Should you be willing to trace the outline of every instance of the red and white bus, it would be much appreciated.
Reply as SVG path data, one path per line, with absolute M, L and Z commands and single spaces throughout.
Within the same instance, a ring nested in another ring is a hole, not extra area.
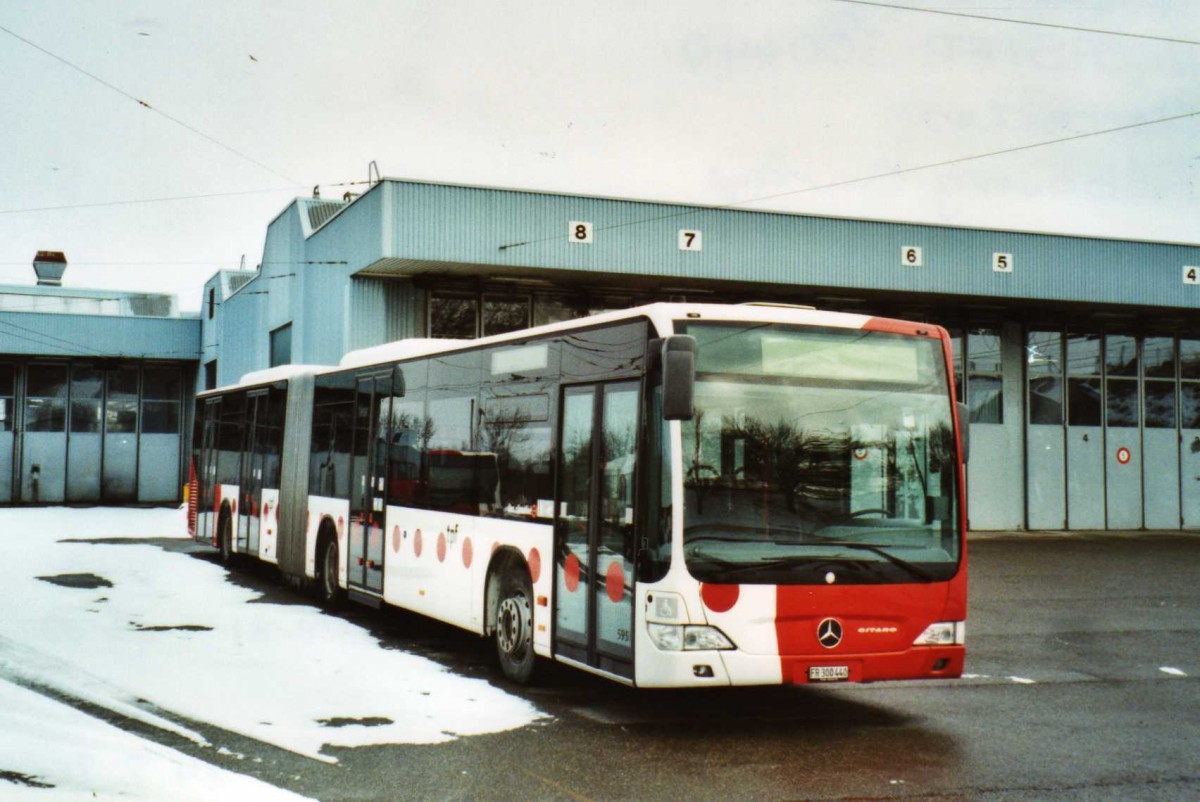
M 967 586 L 962 421 L 954 396 L 949 338 L 939 326 L 773 305 L 656 304 L 472 341 L 408 340 L 351 353 L 335 368 L 291 366 L 249 375 L 238 385 L 199 394 L 195 419 L 195 536 L 229 555 L 246 554 L 277 565 L 286 577 L 315 587 L 327 605 L 350 599 L 412 610 L 494 639 L 502 669 L 510 679 L 527 682 L 540 656 L 638 687 L 685 687 L 960 677 L 963 668 Z

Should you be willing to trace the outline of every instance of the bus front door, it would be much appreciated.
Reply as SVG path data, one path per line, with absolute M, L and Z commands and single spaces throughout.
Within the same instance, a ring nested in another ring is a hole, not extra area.
M 634 537 L 634 503 L 639 387 L 635 381 L 567 387 L 564 391 L 561 408 L 559 459 L 561 473 L 555 519 L 555 651 L 559 655 L 609 673 L 632 677 Z
M 382 375 L 358 377 L 355 401 L 354 433 L 351 480 L 350 528 L 347 552 L 348 568 L 348 586 L 380 595 L 383 590 L 383 581 L 386 469 L 386 444 L 388 415 L 379 413 L 387 407 L 383 400 L 390 395 L 391 376 L 389 372 Z

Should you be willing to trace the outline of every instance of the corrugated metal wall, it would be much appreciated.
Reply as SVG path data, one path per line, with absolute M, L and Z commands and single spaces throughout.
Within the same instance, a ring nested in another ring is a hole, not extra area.
M 352 278 L 347 288 L 346 351 L 352 350 L 418 336 L 414 323 L 415 317 L 415 291 L 410 282 L 386 279 L 364 278 Z
M 118 357 L 177 360 L 197 360 L 200 353 L 200 323 L 194 318 L 164 318 L 58 314 L 20 312 L 0 313 L 0 354 L 22 354 L 50 356 Z
M 350 275 L 384 258 L 649 275 L 686 279 L 732 280 L 840 288 L 1195 308 L 1200 307 L 1200 287 L 1183 286 L 1182 267 L 1200 263 L 1200 247 L 837 219 L 393 181 L 378 185 L 311 238 L 326 250 L 335 246 Z M 568 222 L 590 222 L 594 231 L 592 244 L 575 244 L 568 240 Z M 679 230 L 694 229 L 703 232 L 703 249 L 697 253 L 678 249 Z M 1011 254 L 1012 273 L 995 272 L 992 261 L 996 253 Z M 921 248 L 921 266 L 904 263 L 907 248 Z

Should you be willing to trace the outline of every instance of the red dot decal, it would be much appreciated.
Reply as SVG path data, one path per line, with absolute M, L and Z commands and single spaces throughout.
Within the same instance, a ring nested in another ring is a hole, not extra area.
M 231 502 L 231 514 L 237 514 L 238 505 L 236 499 Z
M 344 524 L 344 518 L 339 516 L 337 524 L 337 533 L 340 538 L 343 534 Z
M 540 554 L 536 548 L 530 550 L 528 558 L 528 565 L 530 572 L 532 582 L 536 583 L 540 577 L 541 563 Z
M 568 591 L 574 593 L 578 588 L 580 577 L 580 564 L 576 554 L 569 554 L 565 560 L 563 569 L 565 586 Z
M 439 562 L 444 562 L 447 550 L 447 541 L 444 533 L 439 533 L 437 544 L 437 555 Z
M 736 604 L 740 594 L 739 586 L 730 584 L 701 584 L 701 594 L 702 600 L 706 607 L 714 612 L 721 613 L 728 611 Z
M 414 552 L 417 557 L 420 557 L 422 550 L 423 542 L 421 530 L 417 529 L 414 534 L 413 544 L 414 546 Z
M 608 598 L 614 603 L 619 603 L 622 599 L 624 595 L 624 583 L 625 573 L 622 564 L 617 561 L 613 561 L 609 566 L 606 572 L 606 587 Z
M 473 557 L 473 547 L 470 538 L 465 538 L 462 547 L 462 556 L 464 567 L 469 569 L 471 565 Z
M 398 553 L 400 551 L 401 541 L 401 537 L 398 525 L 394 526 L 392 539 L 393 543 L 393 551 Z
M 269 502 L 264 502 L 262 509 L 262 513 L 263 517 L 269 517 L 270 506 Z

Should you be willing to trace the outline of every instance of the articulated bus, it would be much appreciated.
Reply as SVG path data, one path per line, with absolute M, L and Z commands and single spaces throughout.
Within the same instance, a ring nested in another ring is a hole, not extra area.
M 959 677 L 963 670 L 967 583 L 963 470 L 965 423 L 954 398 L 950 340 L 939 326 L 777 305 L 657 304 L 475 340 L 408 340 L 349 353 L 337 367 L 288 366 L 250 374 L 237 385 L 198 395 L 194 441 L 194 535 L 230 557 L 241 553 L 268 562 L 332 606 L 345 599 L 415 611 L 493 639 L 504 675 L 527 682 L 540 656 L 638 687 L 690 687 Z

